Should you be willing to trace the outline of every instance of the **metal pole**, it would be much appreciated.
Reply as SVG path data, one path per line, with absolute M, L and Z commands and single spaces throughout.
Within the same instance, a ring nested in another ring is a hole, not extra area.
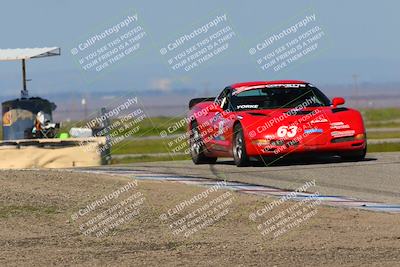
M 110 126 L 110 120 L 104 115 L 107 113 L 107 109 L 105 107 L 101 108 L 101 116 L 105 116 L 106 118 L 105 122 L 104 120 L 101 126 L 103 131 L 104 129 L 105 131 L 105 132 L 103 136 L 105 135 L 106 139 L 106 142 L 102 150 L 101 157 L 101 164 L 103 165 L 107 165 L 111 163 L 111 145 Z
M 21 92 L 21 98 L 27 98 L 28 96 L 28 94 L 26 86 L 26 70 L 25 59 L 22 59 L 22 72 L 23 86 L 23 90 Z

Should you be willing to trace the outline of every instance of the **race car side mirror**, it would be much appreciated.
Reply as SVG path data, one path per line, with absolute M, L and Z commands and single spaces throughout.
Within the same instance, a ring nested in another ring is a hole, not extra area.
M 336 97 L 332 99 L 332 104 L 335 109 L 338 105 L 343 105 L 345 103 L 345 99 L 341 97 Z

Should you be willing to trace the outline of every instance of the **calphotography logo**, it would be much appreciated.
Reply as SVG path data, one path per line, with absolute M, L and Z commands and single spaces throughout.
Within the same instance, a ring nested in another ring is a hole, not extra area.
M 121 188 L 114 191 L 100 199 L 98 199 L 71 215 L 72 220 L 79 224 L 79 228 L 83 235 L 88 236 L 90 235 L 98 237 L 102 237 L 114 229 L 128 223 L 130 221 L 139 215 L 141 206 L 143 205 L 146 199 L 140 191 L 133 192 L 138 185 L 138 181 L 129 182 L 129 183 Z M 127 198 L 125 192 L 132 192 Z
M 160 219 L 165 223 L 168 223 L 173 235 L 181 235 L 186 238 L 199 231 L 217 222 L 227 215 L 231 210 L 230 206 L 231 206 L 235 198 L 230 191 L 221 194 L 217 197 L 210 197 L 212 193 L 226 186 L 226 182 L 218 182 L 217 184 L 187 200 L 185 200 L 174 207 L 167 210 L 167 212 L 160 215 Z
M 85 77 L 88 77 L 88 80 L 93 80 L 94 75 L 110 68 L 120 62 L 125 58 L 133 56 L 143 49 L 143 43 L 147 35 L 138 14 L 134 12 L 131 12 L 113 25 L 106 26 L 105 28 L 98 32 L 93 33 L 93 35 L 89 36 L 85 39 L 80 41 L 70 50 L 71 54 L 77 62 Z
M 191 71 L 209 62 L 216 57 L 226 52 L 229 48 L 236 38 L 236 34 L 229 22 L 227 13 L 223 14 L 217 15 L 204 24 L 190 31 L 179 36 L 174 40 L 170 42 L 160 49 L 160 54 L 167 59 L 167 62 L 173 71 L 187 72 Z
M 298 62 L 302 61 L 309 57 L 316 54 L 320 51 L 326 50 L 329 46 L 329 44 L 326 40 L 326 33 L 318 20 L 318 15 L 313 11 L 311 10 L 303 16 L 296 19 L 295 22 L 283 28 L 268 34 L 264 39 L 253 46 L 248 51 L 251 57 L 256 59 L 257 64 L 261 70 L 272 74 L 286 69 Z
M 249 214 L 249 220 L 256 222 L 264 221 L 258 224 L 257 228 L 260 232 L 262 236 L 266 236 L 271 235 L 274 239 L 284 234 L 290 230 L 297 227 L 307 222 L 307 221 L 318 213 L 316 207 L 321 204 L 321 200 L 319 198 L 319 193 L 317 192 L 311 195 L 303 196 L 303 192 L 316 185 L 315 179 L 311 181 L 307 182 L 302 186 L 284 196 L 278 200 L 273 201 L 267 205 L 253 213 Z M 289 205 L 284 205 L 286 202 L 291 200 L 295 200 L 299 201 Z M 273 212 L 273 210 L 277 210 L 278 208 L 280 212 Z M 284 208 L 280 208 L 278 207 L 284 206 Z M 268 219 L 264 220 L 266 216 Z

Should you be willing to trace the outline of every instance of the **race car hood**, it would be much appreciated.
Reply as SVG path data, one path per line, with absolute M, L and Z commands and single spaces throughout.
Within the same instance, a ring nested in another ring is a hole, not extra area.
M 300 131 L 319 132 L 329 133 L 330 136 L 341 136 L 352 135 L 356 133 L 364 133 L 365 131 L 361 114 L 355 110 L 343 107 L 315 107 L 311 108 L 305 108 L 301 110 L 288 109 L 250 110 L 236 112 L 238 118 L 241 122 L 242 126 L 249 132 L 252 132 L 252 138 L 277 138 L 278 129 L 282 126 L 289 126 L 294 125 L 298 127 Z

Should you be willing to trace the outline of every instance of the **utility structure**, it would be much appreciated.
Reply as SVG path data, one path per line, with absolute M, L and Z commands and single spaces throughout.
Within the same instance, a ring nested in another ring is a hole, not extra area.
M 47 47 L 43 48 L 7 49 L 0 49 L 0 61 L 17 61 L 21 60 L 22 66 L 22 88 L 20 98 L 2 102 L 2 113 L 3 141 L 0 141 L 0 168 L 38 168 L 36 167 L 49 168 L 95 166 L 102 164 L 106 164 L 110 162 L 109 148 L 102 149 L 106 144 L 108 137 L 102 136 L 94 136 L 84 137 L 74 136 L 70 137 L 66 133 L 66 137 L 56 136 L 53 129 L 58 128 L 55 123 L 52 123 L 52 113 L 55 109 L 56 105 L 46 99 L 38 97 L 30 97 L 27 89 L 26 68 L 27 60 L 32 59 L 54 56 L 59 56 L 61 52 L 59 47 Z M 89 129 L 91 133 L 93 129 Z
M 3 140 L 25 139 L 30 138 L 32 127 L 37 113 L 41 111 L 43 112 L 46 119 L 52 121 L 52 112 L 57 108 L 55 104 L 45 99 L 38 97 L 29 97 L 26 74 L 26 60 L 54 56 L 59 56 L 61 53 L 61 49 L 57 47 L 45 47 L 43 48 L 6 49 L 0 49 L 0 61 L 16 61 L 20 60 L 22 65 L 22 88 L 20 98 L 3 102 L 2 105 L 2 115 L 3 121 L 2 125 L 3 129 Z

